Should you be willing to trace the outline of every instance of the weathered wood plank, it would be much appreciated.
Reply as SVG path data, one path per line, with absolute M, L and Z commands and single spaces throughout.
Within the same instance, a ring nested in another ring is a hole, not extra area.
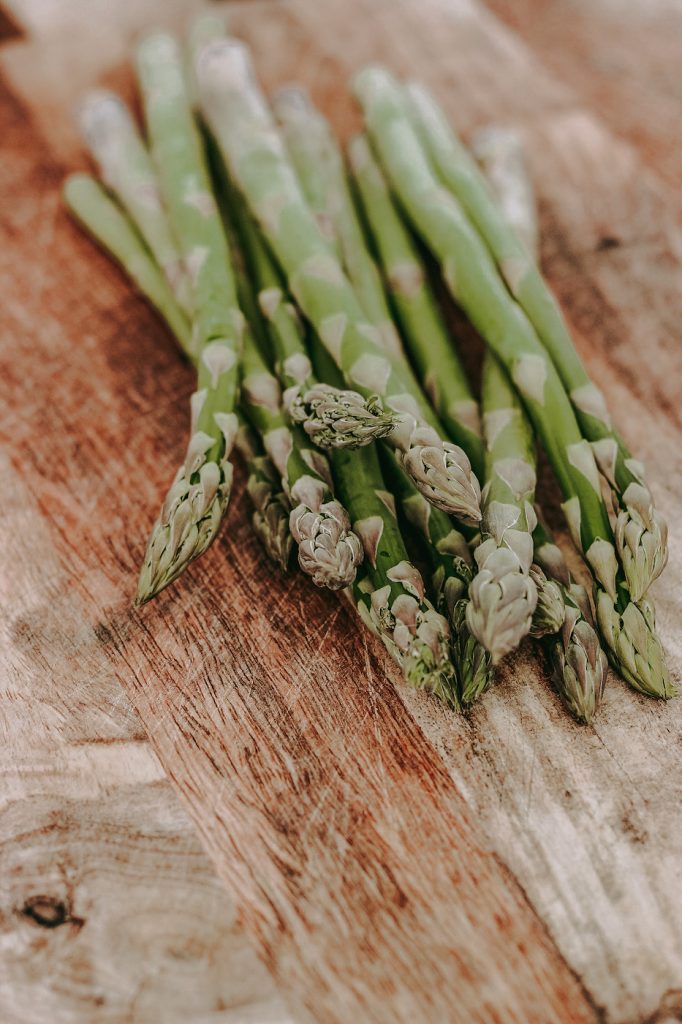
M 682 164 L 682 154 L 679 144 L 679 122 L 682 93 L 679 74 L 682 27 L 682 6 L 676 0 L 505 0 L 485 0 L 492 9 L 522 36 L 529 49 L 563 81 L 570 84 L 576 95 L 616 131 L 637 148 L 644 163 L 653 168 L 674 188 L 678 188 Z
M 568 1020 L 594 1017 L 627 1022 L 669 1012 L 682 981 L 680 854 L 679 704 L 663 707 L 636 698 L 614 679 L 594 733 L 571 725 L 550 693 L 538 661 L 525 651 L 507 667 L 498 686 L 466 723 L 417 696 L 391 685 L 392 674 L 371 643 L 359 641 L 347 613 L 300 581 L 274 585 L 237 506 L 222 542 L 155 606 L 132 618 L 124 604 L 158 495 L 179 453 L 189 378 L 151 318 L 132 297 L 124 301 L 117 276 L 58 220 L 49 239 L 62 264 L 60 275 L 43 270 L 41 298 L 47 315 L 38 359 L 18 331 L 18 345 L 31 372 L 14 382 L 32 416 L 17 427 L 22 479 L 42 503 L 58 562 L 70 560 L 74 581 L 89 577 L 96 551 L 100 580 L 89 589 L 86 621 L 100 623 L 92 664 L 132 691 L 155 748 L 184 798 L 261 954 L 297 1010 L 321 1020 L 359 1019 Z M 675 529 L 680 524 L 679 429 L 675 387 L 680 378 L 680 249 L 673 215 L 679 202 L 626 145 L 616 141 L 522 44 L 473 0 L 431 0 L 423 4 L 361 0 L 316 5 L 299 0 L 288 5 L 254 4 L 234 9 L 234 24 L 252 42 L 268 88 L 302 77 L 345 135 L 357 121 L 341 83 L 352 68 L 374 58 L 429 81 L 464 132 L 492 118 L 508 117 L 523 128 L 540 191 L 545 266 L 568 311 L 581 347 L 634 447 L 647 458 L 659 501 Z M 682 660 L 675 624 L 682 590 L 682 564 L 673 545 L 674 561 L 656 592 L 660 624 L 678 679 Z M 77 148 L 55 121 L 65 110 L 57 104 L 41 125 L 71 159 Z M 86 335 L 64 371 L 65 325 L 84 324 Z M 13 81 L 34 104 L 37 96 L 14 45 Z M 548 935 L 583 982 L 591 1006 L 555 954 Z M 15 325 L 33 322 L 21 301 L 7 310 Z M 130 89 L 114 53 L 105 75 Z M 49 419 L 36 396 L 47 386 L 56 399 Z M 73 481 L 88 498 L 87 511 L 67 493 Z M 17 268 L 20 295 L 36 278 Z M 543 934 L 512 876 L 548 929 Z M 54 435 L 59 426 L 58 460 L 44 438 Z M 98 515 L 107 518 L 108 538 L 104 545 Z M 496 903 L 503 936 L 494 932 Z

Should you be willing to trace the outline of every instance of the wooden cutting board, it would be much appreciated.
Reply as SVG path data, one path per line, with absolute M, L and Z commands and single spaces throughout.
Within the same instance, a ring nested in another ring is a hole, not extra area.
M 182 449 L 192 380 L 160 323 L 63 214 L 57 192 L 65 171 L 85 164 L 69 117 L 78 93 L 98 81 L 134 95 L 126 57 L 137 31 L 153 23 L 181 27 L 195 4 L 154 0 L 14 0 L 0 26 L 0 36 L 20 31 L 0 49 L 4 87 L 0 281 L 3 483 L 2 520 L 3 800 L 0 824 L 5 856 L 0 912 L 6 985 L 0 986 L 1 1021 L 361 1021 L 547 1022 L 681 1020 L 682 920 L 681 703 L 662 705 L 638 697 L 613 677 L 594 730 L 573 725 L 549 688 L 543 665 L 529 644 L 501 670 L 497 686 L 465 720 L 404 687 L 381 650 L 335 599 L 297 576 L 277 578 L 251 535 L 241 486 L 218 544 L 152 605 L 136 613 L 129 607 L 148 529 Z M 234 31 L 250 41 L 266 88 L 302 80 L 345 137 L 358 122 L 345 86 L 352 70 L 373 59 L 428 82 L 464 134 L 491 119 L 512 121 L 523 131 L 541 202 L 544 266 L 625 436 L 643 458 L 673 535 L 671 565 L 654 590 L 661 632 L 678 681 L 682 659 L 677 627 L 682 585 L 679 532 L 682 352 L 681 202 L 670 183 L 672 162 L 639 147 L 635 121 L 622 122 L 623 142 L 594 111 L 604 104 L 562 57 L 567 86 L 476 0 L 256 0 L 228 7 Z M 193 836 L 187 812 L 222 884 Z M 548 64 L 559 60 L 547 30 Z M 513 4 L 493 2 L 512 21 Z M 644 2 L 625 4 L 634 19 Z

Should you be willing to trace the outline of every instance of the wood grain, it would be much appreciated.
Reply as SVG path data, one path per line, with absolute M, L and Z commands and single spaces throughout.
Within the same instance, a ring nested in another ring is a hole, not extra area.
M 680 709 L 640 700 L 613 679 L 595 731 L 581 730 L 564 716 L 529 648 L 506 667 L 499 684 L 467 721 L 456 719 L 398 684 L 384 657 L 333 600 L 298 580 L 274 581 L 249 531 L 240 494 L 220 542 L 173 590 L 137 616 L 127 609 L 136 569 L 159 496 L 179 454 L 191 381 L 164 332 L 103 259 L 56 213 L 59 170 L 44 154 L 21 163 L 6 227 L 18 253 L 3 270 L 5 344 L 1 356 L 7 411 L 0 416 L 1 435 L 26 500 L 26 531 L 44 530 L 61 605 L 54 633 L 35 645 L 44 660 L 46 703 L 54 689 L 53 652 L 76 694 L 97 681 L 110 694 L 120 682 L 131 696 L 162 764 L 181 795 L 254 943 L 298 1020 L 554 1021 L 674 1019 L 682 980 Z M 598 376 L 628 440 L 646 458 L 660 504 L 678 533 L 679 482 L 680 246 L 677 196 L 633 146 L 620 140 L 512 34 L 474 0 L 353 0 L 352 11 L 340 0 L 278 4 L 258 1 L 233 8 L 234 27 L 249 39 L 268 88 L 302 77 L 345 135 L 358 116 L 341 85 L 352 69 L 373 58 L 423 78 L 434 88 L 463 132 L 502 116 L 523 128 L 540 193 L 545 267 L 566 308 L 582 352 Z M 67 44 L 62 22 L 6 49 L 3 65 L 51 149 L 70 165 L 79 159 L 67 109 L 96 67 L 130 94 L 119 42 L 151 12 L 123 5 L 113 42 L 82 22 L 77 46 Z M 655 595 L 676 678 L 682 661 L 676 626 L 682 590 L 682 559 L 673 546 L 673 562 Z M 178 25 L 190 5 L 165 7 L 162 17 Z M 51 54 L 36 80 L 27 57 Z M 39 561 L 25 557 L 35 587 L 44 577 Z M 48 113 L 40 99 L 54 79 Z M 70 33 L 82 5 L 73 0 Z

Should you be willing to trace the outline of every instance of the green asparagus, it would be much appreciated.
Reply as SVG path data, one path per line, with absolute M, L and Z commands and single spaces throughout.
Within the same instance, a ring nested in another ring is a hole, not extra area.
M 607 674 L 608 664 L 595 629 L 591 605 L 586 590 L 572 579 L 560 548 L 555 544 L 540 515 L 533 534 L 535 562 L 547 579 L 555 582 L 561 593 L 564 609 L 564 618 L 559 630 L 545 632 L 542 642 L 549 655 L 552 666 L 554 685 L 570 712 L 580 721 L 590 724 L 602 697 Z
M 522 243 L 529 254 L 538 262 L 539 233 L 535 197 L 527 171 L 520 136 L 513 128 L 500 125 L 489 125 L 477 131 L 472 141 L 473 153 L 498 204 L 500 215 Z
M 291 291 L 350 385 L 366 396 L 378 393 L 401 418 L 387 438 L 398 453 L 404 468 L 431 502 L 468 522 L 480 521 L 480 488 L 466 456 L 458 447 L 441 439 L 437 419 L 405 364 L 391 357 L 371 340 L 372 331 L 352 287 L 321 233 L 303 196 L 265 102 L 254 80 L 247 52 L 238 42 L 214 43 L 202 51 L 196 64 L 203 112 L 233 176 L 287 276 Z
M 64 198 L 68 207 L 79 222 L 122 267 L 139 290 L 158 311 L 167 322 L 182 348 L 189 354 L 191 346 L 191 328 L 187 318 L 180 308 L 167 280 L 161 272 L 157 263 L 145 247 L 141 238 L 130 220 L 107 194 L 103 187 L 91 175 L 78 173 L 70 176 L 64 185 Z
M 251 429 L 241 416 L 235 444 L 247 468 L 247 490 L 253 504 L 252 523 L 254 531 L 269 557 L 285 572 L 289 568 L 294 542 L 289 526 L 291 503 L 283 490 L 281 477 L 271 459 L 264 452 L 257 433 Z
M 215 537 L 228 503 L 233 473 L 229 457 L 237 429 L 238 368 L 245 322 L 238 305 L 227 245 L 214 200 L 201 143 L 190 107 L 179 46 L 172 36 L 158 32 L 143 39 L 137 51 L 138 72 L 151 147 L 166 208 L 191 283 L 193 318 L 192 349 L 198 360 L 198 389 L 192 399 L 192 427 L 186 457 L 176 476 L 151 535 L 140 578 L 138 604 L 148 600 L 180 575 L 186 566 L 207 548 Z
M 93 90 L 84 97 L 77 109 L 77 121 L 86 145 L 96 164 L 102 179 L 138 228 L 156 261 L 165 274 L 181 308 L 190 316 L 192 312 L 192 298 L 190 282 L 171 231 L 159 192 L 157 174 L 146 146 L 128 109 L 118 96 L 105 90 Z
M 675 692 L 666 667 L 661 643 L 655 632 L 652 608 L 631 601 L 624 575 L 618 563 L 607 512 L 601 497 L 600 481 L 591 446 L 583 438 L 557 371 L 523 311 L 508 293 L 485 246 L 464 215 L 456 199 L 435 177 L 405 109 L 400 86 L 382 69 L 367 69 L 357 77 L 354 88 L 364 110 L 369 132 L 391 184 L 413 226 L 441 263 L 449 289 L 484 339 L 499 358 L 522 397 L 527 412 L 547 452 L 566 499 L 563 505 L 575 544 L 582 550 L 595 578 L 595 600 L 599 625 L 616 668 L 636 689 L 655 697 L 670 698 Z
M 586 591 L 572 579 L 560 548 L 554 542 L 536 506 L 537 522 L 533 535 L 535 561 L 530 571 L 538 590 L 538 604 L 534 614 L 531 635 L 542 640 L 552 665 L 555 685 L 566 705 L 579 721 L 590 723 L 602 696 L 607 670 L 607 661 L 594 628 L 591 604 Z M 509 129 L 487 128 L 478 135 L 478 154 L 499 203 L 502 215 L 524 241 L 529 252 L 536 258 L 538 242 L 534 192 L 518 136 Z
M 483 519 L 480 543 L 474 553 L 478 569 L 469 589 L 470 602 L 467 608 L 467 620 L 471 633 L 487 648 L 495 664 L 516 647 L 530 630 L 537 602 L 536 586 L 529 574 L 533 557 L 532 531 L 535 525 L 534 496 L 536 482 L 534 441 L 532 431 L 507 377 L 494 355 L 488 351 L 484 357 L 482 399 L 484 434 L 486 441 L 486 480 L 483 492 Z
M 428 601 L 420 572 L 410 561 L 398 524 L 394 498 L 386 489 L 376 446 L 355 451 L 341 450 L 332 453 L 332 467 L 339 494 L 351 515 L 354 532 L 361 538 L 365 554 L 365 576 L 363 588 L 355 593 L 355 604 L 362 619 L 380 638 L 411 686 L 434 694 L 454 709 L 458 707 L 456 676 L 450 657 L 448 621 Z M 312 338 L 313 365 L 320 379 L 336 387 L 342 383 L 337 367 L 318 339 Z
M 532 256 L 503 217 L 475 162 L 456 137 L 442 111 L 424 87 L 413 84 L 407 88 L 414 113 L 414 122 L 441 179 L 457 198 L 490 250 L 511 293 L 528 316 L 555 365 L 572 403 L 584 436 L 591 442 L 600 470 L 613 489 L 617 516 L 615 542 L 628 584 L 631 599 L 636 602 L 644 596 L 667 562 L 667 525 L 654 506 L 652 495 L 644 480 L 642 466 L 633 459 L 622 439 L 613 427 L 603 395 L 589 376 L 575 348 L 559 305 L 544 280 Z
M 336 251 L 368 319 L 377 332 L 375 341 L 399 359 L 403 353 L 401 341 L 389 309 L 380 273 L 366 245 L 363 228 L 358 218 L 340 148 L 326 118 L 313 106 L 307 93 L 298 87 L 279 91 L 273 102 L 274 111 L 280 125 L 288 153 L 300 181 L 304 195 L 317 219 L 324 234 Z
M 372 153 L 366 136 L 360 135 L 352 140 L 349 147 L 349 159 L 364 212 L 393 298 L 406 345 L 417 368 L 419 377 L 452 441 L 461 446 L 468 456 L 476 475 L 481 478 L 484 471 L 484 448 L 481 433 L 479 409 L 431 288 L 418 250 L 403 222 L 391 195 L 385 178 Z

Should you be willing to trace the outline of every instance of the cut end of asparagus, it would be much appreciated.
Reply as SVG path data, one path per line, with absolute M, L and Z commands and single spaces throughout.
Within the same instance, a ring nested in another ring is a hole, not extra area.
M 467 457 L 460 447 L 449 442 L 442 442 L 431 428 L 418 428 L 413 431 L 407 444 L 400 447 L 397 454 L 403 468 L 418 489 L 432 505 L 468 524 L 475 525 L 482 520 L 480 486 Z
M 363 550 L 359 538 L 352 532 L 348 513 L 338 501 L 329 500 L 315 509 L 304 503 L 299 504 L 290 514 L 290 531 L 298 546 L 298 559 L 301 569 L 310 576 L 316 585 L 333 590 L 340 590 L 353 584 L 357 570 L 363 558 Z
M 125 133 L 136 132 L 132 117 L 127 107 L 117 94 L 105 89 L 95 89 L 86 93 L 77 104 L 75 111 L 76 123 L 86 145 L 98 161 L 106 168 L 107 162 L 106 157 L 114 139 L 118 138 L 121 130 Z
M 650 492 L 645 486 L 631 482 L 622 495 L 616 521 L 615 534 L 616 546 L 629 588 L 631 599 L 638 603 L 646 594 L 651 585 L 664 569 L 668 559 L 667 536 L 667 524 L 654 507 Z
M 220 463 L 204 459 L 199 468 L 191 462 L 189 456 L 179 470 L 166 498 L 159 517 L 152 531 L 140 576 L 136 602 L 137 607 L 147 602 L 180 576 L 187 566 L 204 552 L 215 538 L 229 501 L 233 472 L 231 463 L 225 459 Z M 207 437 L 207 444 L 213 445 L 215 440 Z
M 552 643 L 550 652 L 556 688 L 567 707 L 577 720 L 590 725 L 601 700 L 608 670 L 608 663 L 596 632 L 581 614 L 579 609 L 570 602 L 566 608 L 565 621 L 560 634 Z
M 531 629 L 532 619 L 537 603 L 537 590 L 535 584 L 521 564 L 518 557 L 507 546 L 498 547 L 494 538 L 490 538 L 477 547 L 475 556 L 479 570 L 472 580 L 466 614 L 467 624 L 473 636 L 487 649 L 494 665 L 516 648 Z
M 285 394 L 285 405 L 292 420 L 303 425 L 305 432 L 321 448 L 355 448 L 370 444 L 389 434 L 396 424 L 396 414 L 384 409 L 379 396 L 373 395 L 366 399 L 353 390 L 341 390 L 325 384 L 318 384 L 303 392 L 297 387 Z
M 535 564 L 531 566 L 529 574 L 536 586 L 538 598 L 529 635 L 537 639 L 558 633 L 564 622 L 566 615 L 566 609 L 562 587 L 554 580 L 547 577 L 539 565 Z
M 661 642 L 655 630 L 654 614 L 651 606 L 645 601 L 639 603 L 629 602 L 621 615 L 616 608 L 613 598 L 603 590 L 598 589 L 596 599 L 597 622 L 608 649 L 608 655 L 616 671 L 635 689 L 645 695 L 666 700 L 676 696 L 678 691 L 670 678 Z

